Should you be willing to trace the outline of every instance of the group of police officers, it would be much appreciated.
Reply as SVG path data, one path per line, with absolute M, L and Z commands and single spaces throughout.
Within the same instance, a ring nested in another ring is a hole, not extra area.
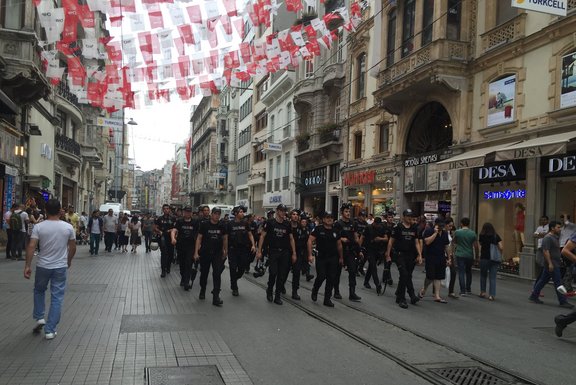
M 231 220 L 222 220 L 220 208 L 201 207 L 197 217 L 193 217 L 191 207 L 185 207 L 178 219 L 173 215 L 169 205 L 163 205 L 163 214 L 155 220 L 154 232 L 160 245 L 162 278 L 169 274 L 175 251 L 180 268 L 181 285 L 186 291 L 190 290 L 199 269 L 200 273 L 200 299 L 205 299 L 209 272 L 212 267 L 212 304 L 221 307 L 223 303 L 220 297 L 222 273 L 228 258 L 232 296 L 239 296 L 238 281 L 250 269 L 250 265 L 256 258 L 255 277 L 261 276 L 268 268 L 267 300 L 282 306 L 282 294 L 286 294 L 285 284 L 291 270 L 292 274 L 292 300 L 301 300 L 298 292 L 302 274 L 309 281 L 315 278 L 310 272 L 310 265 L 315 262 L 316 274 L 311 296 L 315 302 L 321 287 L 326 280 L 323 305 L 330 307 L 335 306 L 330 298 L 343 299 L 340 290 L 340 278 L 344 267 L 348 273 L 349 301 L 361 301 L 356 292 L 357 278 L 368 263 L 364 279 L 364 286 L 371 289 L 370 280 L 374 282 L 377 293 L 381 294 L 387 285 L 393 285 L 390 273 L 390 266 L 393 260 L 399 269 L 399 280 L 396 292 L 396 303 L 403 308 L 407 308 L 406 291 L 412 304 L 419 302 L 412 283 L 412 272 L 416 264 L 422 261 L 422 247 L 419 241 L 415 214 L 410 210 L 404 210 L 401 222 L 395 225 L 393 212 L 386 213 L 384 220 L 377 216 L 370 225 L 366 220 L 366 212 L 361 212 L 357 219 L 352 220 L 352 204 L 343 204 L 340 208 L 340 217 L 336 218 L 332 212 L 323 212 L 318 224 L 311 223 L 307 214 L 296 209 L 289 212 L 285 205 L 279 204 L 275 211 L 269 212 L 266 220 L 260 223 L 248 217 L 244 206 L 234 207 Z M 382 281 L 378 275 L 377 266 L 384 262 Z

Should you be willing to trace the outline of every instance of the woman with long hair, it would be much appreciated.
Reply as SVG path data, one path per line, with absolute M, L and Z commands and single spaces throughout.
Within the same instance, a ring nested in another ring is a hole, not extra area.
M 141 227 L 142 225 L 137 215 L 134 215 L 131 220 L 129 224 L 130 234 L 130 243 L 132 247 L 131 252 L 131 253 L 135 253 L 137 252 L 137 248 L 141 243 Z
M 128 226 L 129 224 L 129 218 L 127 214 L 123 214 L 125 215 L 120 219 L 120 222 L 119 226 L 120 230 L 118 234 L 119 235 L 118 244 L 119 242 L 119 247 L 122 253 L 127 253 L 127 247 L 129 239 L 129 235 L 126 235 Z
M 496 291 L 496 281 L 497 273 L 500 263 L 499 261 L 493 261 L 491 258 L 491 245 L 496 245 L 501 253 L 503 250 L 503 245 L 501 237 L 496 232 L 494 227 L 491 223 L 487 222 L 483 226 L 479 237 L 479 241 L 481 249 L 480 256 L 480 271 L 481 269 L 480 284 L 481 290 L 480 297 L 487 298 L 492 301 L 495 299 Z M 486 279 L 489 278 L 490 287 L 488 297 L 486 291 Z

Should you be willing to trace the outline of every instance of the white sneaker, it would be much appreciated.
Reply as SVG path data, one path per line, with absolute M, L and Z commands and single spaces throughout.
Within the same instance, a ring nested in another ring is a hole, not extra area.
M 45 323 L 46 323 L 44 319 L 38 319 L 35 324 L 35 325 L 33 329 L 33 333 L 37 334 L 37 332 L 38 334 L 43 327 L 44 327 Z
M 54 339 L 57 334 L 58 333 L 54 332 L 52 333 L 47 333 L 45 334 L 45 338 L 46 340 L 50 340 Z
M 567 291 L 564 285 L 560 285 L 562 286 L 557 287 L 557 291 L 562 294 L 565 295 L 567 294 Z

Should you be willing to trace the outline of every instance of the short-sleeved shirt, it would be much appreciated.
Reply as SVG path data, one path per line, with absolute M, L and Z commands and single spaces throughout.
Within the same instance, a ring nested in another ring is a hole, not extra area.
M 292 227 L 292 232 L 295 242 L 297 251 L 306 251 L 307 249 L 307 244 L 310 233 L 310 231 L 306 228 L 299 225 Z
M 38 255 L 37 267 L 41 267 L 47 269 L 67 268 L 68 246 L 68 240 L 76 240 L 76 235 L 72 225 L 64 221 L 46 220 L 34 226 L 31 238 L 38 240 L 40 248 Z
M 225 222 L 227 229 L 229 249 L 248 249 L 252 246 L 250 241 L 249 234 L 251 232 L 250 225 L 246 220 L 238 221 L 232 221 Z
M 189 221 L 187 221 L 182 218 L 177 220 L 174 227 L 177 231 L 177 246 L 182 247 L 194 247 L 195 245 L 196 235 L 199 230 L 199 223 L 192 219 Z
M 80 219 L 78 215 L 75 213 L 72 214 L 66 213 L 66 217 L 68 221 L 73 227 L 76 232 L 78 232 Z
M 418 238 L 418 228 L 416 224 L 409 227 L 405 227 L 403 223 L 397 224 L 392 231 L 392 237 L 394 240 L 394 250 L 398 252 L 405 253 L 417 254 L 416 241 Z
M 376 237 L 384 238 L 385 236 L 390 235 L 390 230 L 382 224 L 372 225 L 368 226 L 364 232 L 364 242 L 363 244 L 369 251 L 374 252 L 381 250 L 384 250 L 384 247 L 387 243 L 387 241 L 375 241 Z
M 224 235 L 226 235 L 226 224 L 222 222 L 219 222 L 215 224 L 209 220 L 207 221 L 201 221 L 199 229 L 199 234 L 202 235 L 202 240 L 200 252 L 203 255 L 219 255 L 222 253 L 223 241 Z
M 337 243 L 340 238 L 340 235 L 337 230 L 333 227 L 328 230 L 324 225 L 320 225 L 315 227 L 309 235 L 315 237 L 316 243 L 316 248 L 318 252 L 318 258 L 338 258 L 338 252 Z
M 104 231 L 107 232 L 116 232 L 118 221 L 117 217 L 113 215 L 112 216 L 108 215 L 103 216 Z
M 20 230 L 20 231 L 25 233 L 26 231 L 26 222 L 29 221 L 29 216 L 27 212 L 23 211 L 19 211 L 17 212 L 15 212 L 15 214 L 18 213 L 18 215 L 20 215 L 22 219 L 22 227 Z
M 170 230 L 173 229 L 176 221 L 174 217 L 170 215 L 166 216 L 167 215 L 162 215 L 156 219 L 155 223 L 158 227 L 159 230 L 166 236 L 168 235 Z
M 144 219 L 142 222 L 143 225 L 142 230 L 145 232 L 151 232 L 153 231 L 154 221 L 153 219 Z
M 290 244 L 291 226 L 289 221 L 279 222 L 275 219 L 271 219 L 264 222 L 263 230 L 266 234 L 266 238 L 268 245 L 270 249 L 279 249 L 286 250 L 290 249 L 291 245 Z
M 542 251 L 549 251 L 552 262 L 555 267 L 560 267 L 561 263 L 561 250 L 559 237 L 549 233 L 543 238 L 542 247 Z
M 480 250 L 480 259 L 487 260 L 491 260 L 490 252 L 491 244 L 497 244 L 502 241 L 501 237 L 497 234 L 493 235 L 487 235 L 481 234 L 479 237 L 479 241 L 481 249 Z
M 426 250 L 426 258 L 432 258 L 436 260 L 446 257 L 445 249 L 446 251 L 446 246 L 450 244 L 450 240 L 447 231 L 442 231 L 440 235 L 436 237 L 432 243 L 428 246 L 424 241 L 424 247 Z M 433 235 L 435 231 L 434 228 L 427 227 L 424 231 L 422 237 L 424 240 L 429 237 Z
M 474 244 L 477 240 L 477 236 L 475 232 L 470 229 L 466 228 L 456 230 L 454 234 L 454 241 L 456 245 L 454 256 L 458 258 L 465 258 L 474 259 Z
M 355 225 L 352 221 L 345 221 L 341 219 L 334 223 L 334 227 L 339 234 L 341 238 L 346 238 L 351 242 L 343 242 L 343 247 L 347 249 L 352 247 L 355 243 L 356 239 L 355 240 L 355 235 L 357 231 Z

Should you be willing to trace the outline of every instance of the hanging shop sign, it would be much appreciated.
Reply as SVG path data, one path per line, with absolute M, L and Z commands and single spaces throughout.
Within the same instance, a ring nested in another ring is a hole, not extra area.
M 441 150 L 441 151 L 419 155 L 420 156 L 414 156 L 407 158 L 404 162 L 404 167 L 412 167 L 422 165 L 435 163 L 449 158 L 451 154 L 451 150 Z
M 567 16 L 567 1 L 557 0 L 512 0 L 512 7 L 514 7 L 533 11 L 550 14 L 562 16 Z
M 566 154 L 558 155 L 542 158 L 541 163 L 541 172 L 542 176 L 548 177 L 565 176 L 576 176 L 576 152 Z
M 511 161 L 487 164 L 482 167 L 474 168 L 473 171 L 473 179 L 475 183 L 488 183 L 521 180 L 526 179 L 526 164 L 525 160 L 519 160 L 517 161 Z

